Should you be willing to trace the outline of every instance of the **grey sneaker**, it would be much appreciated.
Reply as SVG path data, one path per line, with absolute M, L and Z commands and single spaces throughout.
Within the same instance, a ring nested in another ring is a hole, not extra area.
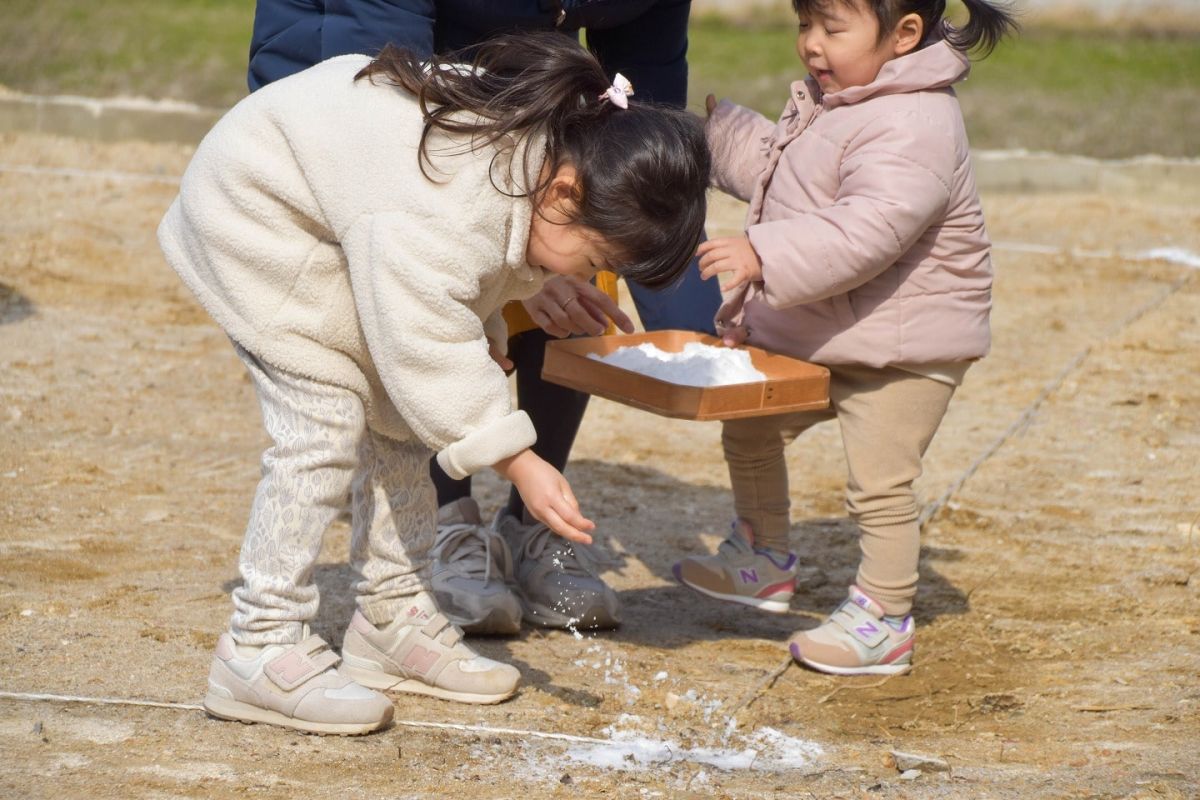
M 512 557 L 506 542 L 497 532 L 483 524 L 475 501 L 466 497 L 444 505 L 438 512 L 438 526 L 433 552 L 432 588 L 438 605 L 449 620 L 470 634 L 516 634 L 520 629 L 522 612 L 520 602 L 509 586 L 514 576 Z
M 524 524 L 513 516 L 501 514 L 493 526 L 507 541 L 515 560 L 517 588 L 526 621 L 544 627 L 594 630 L 616 628 L 619 624 L 619 602 L 615 593 L 599 576 L 601 560 L 596 552 L 586 546 L 563 539 L 542 523 Z
M 411 693 L 476 704 L 493 704 L 509 698 L 515 691 L 521 675 L 516 668 L 478 655 L 462 641 L 462 633 L 436 607 L 432 595 L 423 591 L 415 596 L 411 605 L 384 627 L 376 627 L 356 610 L 344 640 L 342 673 L 363 685 L 376 689 Z
M 202 704 L 208 713 L 219 718 L 252 723 L 265 723 L 315 734 L 359 735 L 379 729 L 391 721 L 394 711 L 391 701 L 382 694 L 365 688 L 335 670 L 339 658 L 320 637 L 311 634 L 295 645 L 237 646 L 229 633 L 224 633 L 219 639 L 208 680 L 209 688 Z

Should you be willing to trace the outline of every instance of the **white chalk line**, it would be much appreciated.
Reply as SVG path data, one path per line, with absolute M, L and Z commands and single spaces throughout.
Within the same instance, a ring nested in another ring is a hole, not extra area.
M 443 723 L 394 719 L 393 723 L 398 726 L 418 728 L 452 730 L 470 733 L 532 737 L 542 739 L 609 746 L 622 744 L 615 740 L 552 732 L 452 723 Z M 157 701 L 102 697 L 93 697 L 39 693 L 0 691 L 0 699 L 39 702 L 53 702 L 161 708 L 186 711 L 206 711 L 202 705 L 164 701 Z
M 990 458 L 1016 433 L 1026 427 L 1043 404 L 1087 358 L 1097 347 L 1110 341 L 1143 316 L 1158 307 L 1182 288 L 1191 278 L 1192 272 L 1187 272 L 1156 296 L 1117 322 L 1096 340 L 1086 346 L 1044 386 L 1037 396 L 1008 427 L 1004 432 L 987 447 L 945 491 L 937 500 L 923 507 L 917 521 L 922 529 L 930 519 L 940 511 L 977 471 Z M 1050 254 L 1066 254 L 1078 257 L 1111 258 L 1142 261 L 1161 260 L 1194 268 L 1200 268 L 1200 255 L 1173 248 L 1161 248 L 1136 254 L 1122 254 L 1111 251 L 1077 251 L 1024 243 L 992 246 L 1021 251 Z

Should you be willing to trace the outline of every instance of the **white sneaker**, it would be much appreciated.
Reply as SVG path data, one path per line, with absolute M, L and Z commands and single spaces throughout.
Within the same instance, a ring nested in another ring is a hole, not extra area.
M 209 687 L 202 706 L 214 717 L 251 723 L 265 723 L 310 733 L 323 734 L 358 735 L 379 729 L 391 721 L 394 711 L 392 702 L 382 694 L 367 689 L 335 670 L 339 658 L 320 637 L 307 635 L 300 643 L 292 645 L 237 646 L 229 633 L 223 633 L 219 639 L 208 680 Z
M 473 499 L 465 497 L 439 508 L 437 533 L 433 551 L 432 589 L 438 605 L 449 620 L 470 634 L 514 634 L 520 631 L 522 612 L 520 602 L 509 586 L 514 574 L 512 557 L 506 542 L 498 533 L 482 523 L 478 507 Z
M 376 689 L 419 694 L 474 704 L 493 704 L 509 698 L 515 691 L 521 675 L 516 668 L 478 655 L 462 641 L 462 632 L 441 613 L 429 593 L 423 592 L 414 597 L 412 604 L 386 625 L 377 628 L 356 610 L 344 639 L 342 673 L 363 685 Z

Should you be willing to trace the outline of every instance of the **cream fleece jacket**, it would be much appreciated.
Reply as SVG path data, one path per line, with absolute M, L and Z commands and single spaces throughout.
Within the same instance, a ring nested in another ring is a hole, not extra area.
M 433 449 L 446 473 L 458 479 L 530 447 L 536 437 L 528 416 L 512 409 L 507 378 L 488 354 L 488 339 L 502 345 L 507 339 L 500 311 L 506 302 L 535 295 L 547 274 L 524 260 L 533 206 L 523 190 L 542 166 L 543 148 L 533 147 L 528 164 L 494 146 L 470 151 L 468 142 L 430 135 L 431 181 L 420 172 L 417 155 L 424 120 L 413 97 L 397 87 L 353 78 L 369 58 L 344 55 L 255 91 L 227 113 L 200 144 L 158 232 L 165 258 L 227 334 L 259 359 L 287 372 L 350 389 L 363 399 L 371 429 L 398 440 L 418 439 Z

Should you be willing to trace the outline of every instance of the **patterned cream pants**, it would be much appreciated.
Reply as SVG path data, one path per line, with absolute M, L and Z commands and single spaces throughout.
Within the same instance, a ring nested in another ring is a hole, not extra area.
M 325 531 L 350 504 L 352 527 L 350 561 L 359 578 L 354 586 L 359 610 L 374 624 L 389 623 L 415 593 L 427 587 L 436 517 L 436 502 L 428 467 L 431 451 L 419 442 L 400 442 L 377 434 L 368 429 L 364 404 L 355 392 L 286 373 L 267 365 L 235 344 L 256 388 L 266 429 L 273 443 L 262 455 L 262 478 L 256 490 L 238 565 L 244 583 L 233 592 L 234 611 L 230 628 L 235 641 L 243 645 L 299 642 L 306 623 L 316 615 L 320 594 L 312 578 Z

